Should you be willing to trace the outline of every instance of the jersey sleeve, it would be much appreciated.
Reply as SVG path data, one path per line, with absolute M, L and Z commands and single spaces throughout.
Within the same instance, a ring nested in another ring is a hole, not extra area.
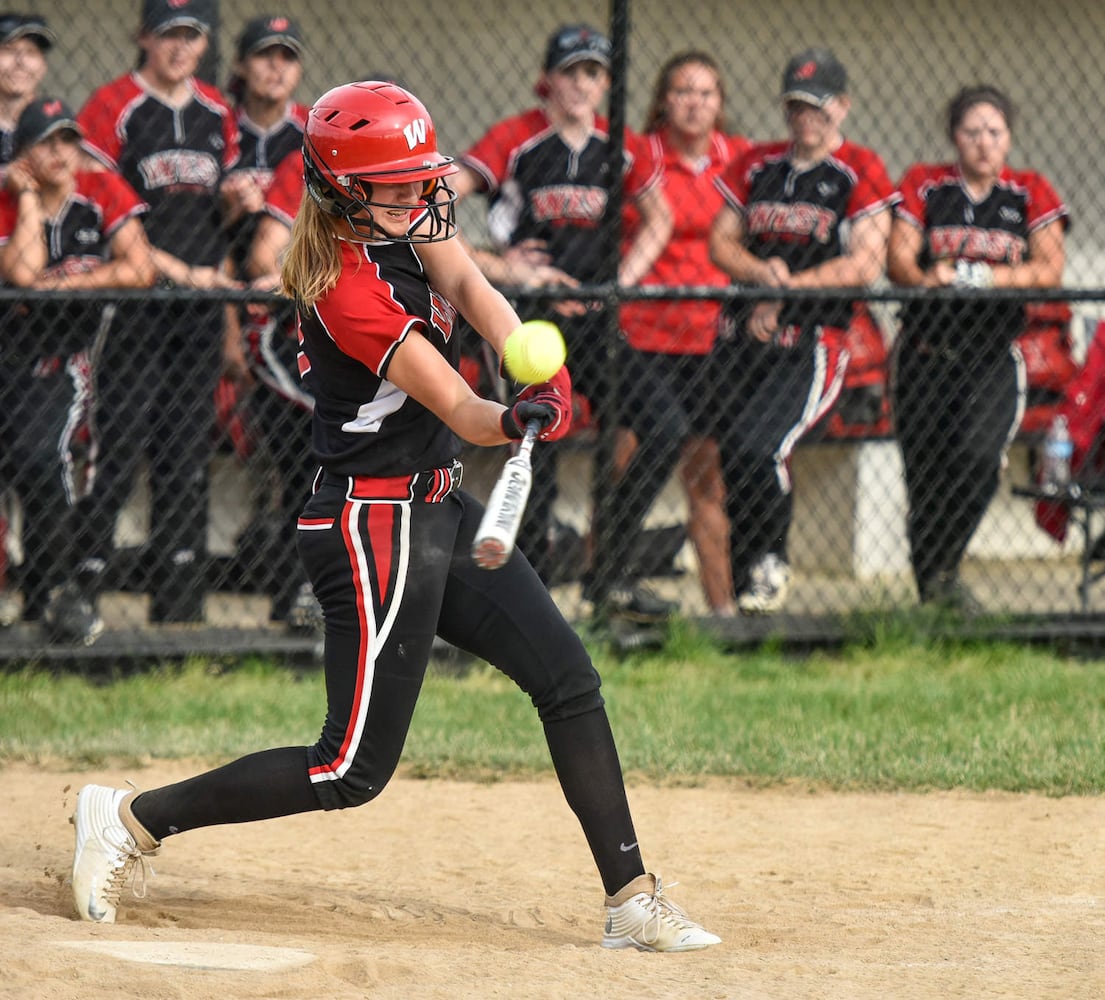
M 391 293 L 391 286 L 381 278 L 379 267 L 374 261 L 361 259 L 359 268 L 343 276 L 336 287 L 314 306 L 316 314 L 335 343 L 344 353 L 360 362 L 381 378 L 386 378 L 386 371 L 394 352 L 412 330 L 424 326 L 423 320 L 407 312 Z
M 275 170 L 271 184 L 266 194 L 263 211 L 286 225 L 290 228 L 298 212 L 304 189 L 302 153 L 297 151 L 284 158 Z
M 526 138 L 525 116 L 517 116 L 502 121 L 492 126 L 461 158 L 461 162 L 476 172 L 483 180 L 489 194 L 493 194 L 507 180 L 510 160 L 514 152 Z
M 108 172 L 91 172 L 87 175 L 91 184 L 96 190 L 96 199 L 103 213 L 105 235 L 111 238 L 129 218 L 137 217 L 148 211 L 149 207 L 120 175 Z
M 1032 173 L 1028 175 L 1026 186 L 1029 194 L 1028 203 L 1028 227 L 1030 233 L 1058 220 L 1062 222 L 1064 229 L 1069 228 L 1070 221 L 1068 208 L 1050 182 L 1042 174 Z
M 82 145 L 89 154 L 112 170 L 118 170 L 118 161 L 122 147 L 122 141 L 116 126 L 118 121 L 118 106 L 114 96 L 112 87 L 108 85 L 94 92 L 78 113 L 77 119 L 83 133 Z
M 924 190 L 925 182 L 929 172 L 923 164 L 915 164 L 907 169 L 897 188 L 898 200 L 894 207 L 895 216 L 920 229 L 925 229 L 926 209 Z
M 749 176 L 752 165 L 758 154 L 755 146 L 748 146 L 719 173 L 714 182 L 724 201 L 730 207 L 742 215 L 746 206 L 749 188 Z
M 855 219 L 874 214 L 884 209 L 890 208 L 898 201 L 898 195 L 881 157 L 869 149 L 857 146 L 853 168 L 856 174 L 856 182 L 850 196 L 847 212 L 849 219 Z
M 659 145 L 626 129 L 624 140 L 627 163 L 624 190 L 627 198 L 637 200 L 661 183 L 663 166 Z

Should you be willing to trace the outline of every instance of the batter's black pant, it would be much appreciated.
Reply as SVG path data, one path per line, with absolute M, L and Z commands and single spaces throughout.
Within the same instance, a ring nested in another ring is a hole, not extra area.
M 254 754 L 219 769 L 139 796 L 133 805 L 136 816 L 156 838 L 207 824 L 251 821 L 321 808 L 334 809 L 360 805 L 378 796 L 396 769 L 423 681 L 434 634 L 494 665 L 528 694 L 539 715 L 566 800 L 579 819 L 609 894 L 644 871 L 600 691 L 600 680 L 581 641 L 562 616 L 535 572 L 518 550 L 498 571 L 481 570 L 471 559 L 471 547 L 484 508 L 470 496 L 452 488 L 457 479 L 447 470 L 434 470 L 403 481 L 323 475 L 299 519 L 298 548 L 324 613 L 327 714 L 319 741 L 310 747 L 287 747 Z
M 997 490 L 1004 456 L 1023 417 L 1026 395 L 1026 380 L 1023 358 L 1015 345 L 985 354 L 955 354 L 945 351 L 911 351 L 907 337 L 897 355 L 892 387 L 896 432 L 902 452 L 908 499 L 907 529 L 914 574 L 922 601 L 938 597 L 957 574 L 970 541 Z

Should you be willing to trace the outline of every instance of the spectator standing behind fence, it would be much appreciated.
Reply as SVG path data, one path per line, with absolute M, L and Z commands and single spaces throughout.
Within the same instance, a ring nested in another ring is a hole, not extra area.
M 459 197 L 485 192 L 490 200 L 488 223 L 491 237 L 500 254 L 476 251 L 474 256 L 487 277 L 497 284 L 534 287 L 594 282 L 601 270 L 604 247 L 598 233 L 608 198 L 609 125 L 597 112 L 609 90 L 610 41 L 588 25 L 563 25 L 550 34 L 536 90 L 543 105 L 495 124 L 464 155 L 454 185 Z M 633 239 L 623 249 L 617 277 L 622 284 L 634 284 L 646 274 L 671 234 L 671 217 L 661 190 L 659 170 L 646 143 L 627 131 L 625 142 L 625 196 L 637 205 L 642 220 Z M 590 304 L 575 301 L 549 305 L 526 302 L 520 310 L 524 318 L 554 319 L 564 332 L 576 387 L 595 404 L 603 400 L 607 365 L 603 313 Z M 549 546 L 556 493 L 556 449 L 546 448 L 534 452 L 534 483 L 518 543 L 547 582 L 553 567 Z M 629 594 L 628 598 L 639 610 L 649 604 L 649 594 Z
M 626 423 L 632 460 L 622 462 L 622 477 L 616 485 L 617 530 L 609 535 L 622 549 L 616 556 L 624 566 L 647 511 L 673 472 L 683 443 L 681 475 L 688 499 L 688 532 L 695 548 L 707 603 L 713 613 L 735 613 L 728 547 L 728 523 L 724 507 L 724 489 L 706 389 L 708 359 L 716 334 L 720 307 L 716 300 L 641 301 L 623 304 L 619 320 L 628 346 L 622 371 Z M 712 55 L 689 50 L 670 57 L 658 74 L 643 128 L 664 171 L 664 192 L 674 219 L 672 238 L 640 284 L 667 286 L 725 286 L 729 277 L 709 259 L 708 238 L 711 223 L 723 203 L 714 179 L 751 144 L 744 137 L 725 134 L 725 93 L 720 69 Z M 633 232 L 637 214 L 631 206 L 626 218 L 626 232 Z M 596 547 L 596 560 L 604 554 Z
M 224 305 L 217 301 L 166 298 L 125 307 L 126 320 L 97 357 L 97 417 L 104 453 L 86 518 L 84 572 L 101 567 L 111 551 L 116 518 L 128 497 L 140 459 L 148 455 L 151 493 L 149 549 L 152 584 L 151 617 L 153 621 L 201 621 L 203 610 L 209 463 L 213 453 L 214 389 L 224 362 Z M 138 68 L 94 91 L 79 115 L 88 152 L 110 169 L 119 172 L 152 207 L 144 219 L 162 289 L 212 289 L 240 287 L 223 270 L 227 244 L 221 211 L 220 184 L 238 156 L 238 132 L 233 113 L 216 89 L 193 76 L 208 43 L 212 14 L 208 0 L 145 0 L 138 38 L 141 54 Z
M 846 70 L 831 51 L 816 47 L 793 56 L 784 70 L 782 99 L 790 140 L 755 145 L 717 180 L 725 202 L 713 225 L 709 244 L 714 261 L 736 282 L 772 288 L 807 289 L 867 286 L 882 274 L 895 191 L 879 155 L 844 138 L 842 127 L 850 109 Z M 851 301 L 775 301 L 736 304 L 728 310 L 715 352 L 718 430 L 731 526 L 731 561 L 738 606 L 745 613 L 774 613 L 783 607 L 791 578 L 786 546 L 793 505 L 790 459 L 794 446 L 832 407 L 840 393 L 848 358 L 841 342 L 852 311 Z
M 13 486 L 23 505 L 23 619 L 43 622 L 50 638 L 93 643 L 103 627 L 94 600 L 62 583 L 67 567 L 71 508 L 84 491 L 87 463 L 94 466 L 95 440 L 77 446 L 77 436 L 86 429 L 93 387 L 89 353 L 112 313 L 101 303 L 52 299 L 32 301 L 7 308 L 2 326 L 4 363 L 0 375 L 0 459 L 4 482 Z M 122 178 L 107 172 L 81 172 L 80 130 L 72 111 L 58 98 L 39 98 L 25 106 L 14 133 L 15 159 L 10 163 L 0 201 L 0 278 L 7 285 L 44 292 L 148 286 L 155 279 L 150 251 L 139 217 L 146 207 Z M 47 592 L 51 585 L 59 585 L 48 602 Z
M 914 300 L 903 305 L 892 398 L 909 499 L 908 532 L 913 568 L 921 601 L 971 612 L 979 605 L 959 579 L 960 565 L 969 543 L 997 489 L 1004 456 L 1023 415 L 1026 390 L 1024 362 L 1014 340 L 1025 330 L 1025 308 L 1018 301 L 955 300 Z M 1068 223 L 1068 208 L 1042 174 L 1007 166 L 1014 112 L 1008 96 L 993 86 L 965 87 L 949 102 L 946 132 L 958 155 L 953 163 L 912 165 L 904 174 L 890 240 L 889 275 L 899 285 L 926 288 L 1048 288 L 1060 285 L 1065 261 L 1064 232 Z
M 2 185 L 7 165 L 14 157 L 16 124 L 22 111 L 36 95 L 47 70 L 47 53 L 56 40 L 45 19 L 36 14 L 2 13 L 0 17 L 0 185 Z M 0 627 L 8 627 L 17 621 L 21 612 L 18 600 L 7 588 L 6 573 L 0 573 Z M 0 479 L 0 514 L 4 509 L 4 493 L 8 483 Z M 6 520 L 0 519 L 0 524 L 5 525 L 5 530 L 0 530 L 0 550 L 6 546 Z M 0 565 L 6 566 L 6 552 L 0 551 Z
M 607 895 L 603 947 L 685 952 L 720 942 L 666 900 L 660 880 L 645 872 L 596 672 L 585 649 L 520 551 L 497 571 L 479 569 L 470 551 L 484 508 L 460 488 L 460 441 L 486 447 L 522 437 L 525 423 L 536 420 L 546 441 L 565 433 L 571 421 L 570 379 L 565 368 L 507 405 L 477 396 L 457 372 L 461 345 L 452 328 L 458 310 L 499 354 L 520 318 L 479 272 L 456 237 L 455 197 L 443 180 L 457 169 L 438 149 L 432 119 L 417 97 L 391 83 L 367 82 L 338 87 L 319 98 L 308 119 L 304 150 L 307 188 L 282 271 L 282 286 L 297 302 L 303 351 L 301 371 L 315 398 L 314 442 L 323 467 L 300 520 L 298 548 L 325 609 L 326 722 L 317 744 L 269 749 L 175 784 L 134 795 L 126 790 L 88 784 L 77 795 L 73 881 L 75 906 L 82 919 L 112 923 L 127 875 L 167 837 L 190 829 L 363 805 L 378 796 L 394 773 L 417 701 L 435 633 L 493 664 L 528 693 L 540 717 L 563 792 L 586 834 Z

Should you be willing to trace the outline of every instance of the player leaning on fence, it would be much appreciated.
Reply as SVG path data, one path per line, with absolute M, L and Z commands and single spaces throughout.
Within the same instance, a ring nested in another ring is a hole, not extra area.
M 585 649 L 520 551 L 497 571 L 479 569 L 469 556 L 483 507 L 460 488 L 459 439 L 488 446 L 520 438 L 526 421 L 538 420 L 543 440 L 558 438 L 570 425 L 570 380 L 564 368 L 548 382 L 527 388 L 510 407 L 476 396 L 457 371 L 460 345 L 452 325 L 458 310 L 499 354 L 520 318 L 471 261 L 456 234 L 455 197 L 445 180 L 457 167 L 437 150 L 435 126 L 415 96 L 390 83 L 357 83 L 335 88 L 317 101 L 308 118 L 303 150 L 308 194 L 299 209 L 282 272 L 283 289 L 298 302 L 302 340 L 301 374 L 314 399 L 313 443 L 322 468 L 299 521 L 299 550 L 325 615 L 326 722 L 316 745 L 267 750 L 180 783 L 138 794 L 90 784 L 78 794 L 73 884 L 76 907 L 83 919 L 112 922 L 125 877 L 166 837 L 192 828 L 360 805 L 380 794 L 397 765 L 436 634 L 496 666 L 528 693 L 541 719 L 562 790 L 584 829 L 607 893 L 604 946 L 680 951 L 719 942 L 668 902 L 659 879 L 645 873 L 596 673 Z
M 971 611 L 977 604 L 959 578 L 959 567 L 969 543 L 997 489 L 1004 455 L 1023 417 L 1026 394 L 1025 368 L 1015 340 L 1025 329 L 1025 307 L 1018 301 L 914 301 L 904 306 L 892 389 L 897 435 L 901 446 L 909 499 L 908 530 L 912 562 L 921 601 Z M 1037 172 L 1008 167 L 1013 113 L 1009 97 L 991 85 L 964 88 L 949 102 L 946 132 L 958 155 L 952 163 L 912 165 L 903 177 L 890 240 L 889 275 L 897 284 L 928 288 L 1044 288 L 1057 286 L 1062 279 L 1068 210 L 1047 179 Z

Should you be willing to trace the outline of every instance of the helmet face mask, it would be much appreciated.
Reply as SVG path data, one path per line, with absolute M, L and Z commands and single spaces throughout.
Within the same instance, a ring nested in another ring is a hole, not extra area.
M 344 220 L 358 238 L 418 243 L 448 240 L 456 234 L 455 194 L 442 179 L 458 170 L 452 158 L 438 153 L 434 126 L 424 106 L 412 94 L 393 84 L 370 81 L 345 85 L 326 93 L 311 109 L 304 135 L 304 176 L 308 192 L 323 211 Z M 374 184 L 422 183 L 421 200 L 408 206 L 372 201 Z M 390 235 L 375 220 L 373 208 L 393 210 L 409 207 L 412 225 L 403 236 Z

